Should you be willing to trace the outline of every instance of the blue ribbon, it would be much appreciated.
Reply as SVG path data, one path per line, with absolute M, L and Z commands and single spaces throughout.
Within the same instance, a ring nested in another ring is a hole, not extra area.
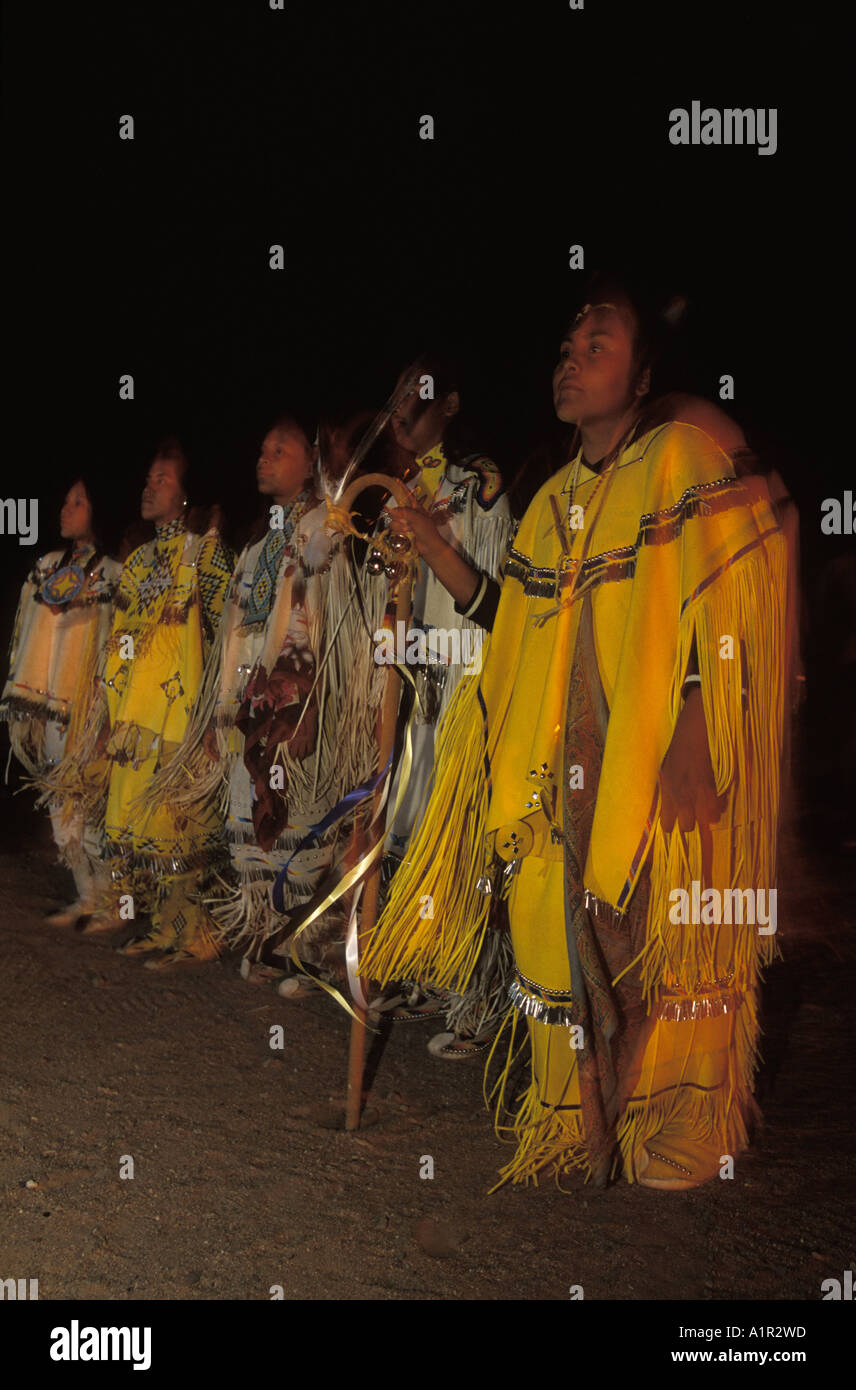
M 274 908 L 280 914 L 285 914 L 283 886 L 291 864 L 295 857 L 315 839 L 321 835 L 337 821 L 346 815 L 362 801 L 374 792 L 389 772 L 392 762 L 391 752 L 384 767 L 369 781 L 363 783 L 345 795 L 332 810 L 325 815 L 318 823 L 310 827 L 306 834 L 293 851 L 274 882 L 272 896 Z

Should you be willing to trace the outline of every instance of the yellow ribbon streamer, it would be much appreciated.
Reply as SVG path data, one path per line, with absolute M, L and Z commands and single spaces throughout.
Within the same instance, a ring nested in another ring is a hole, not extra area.
M 310 978 L 341 1005 L 353 1019 L 369 1027 L 358 1015 L 336 987 L 325 982 L 304 969 L 296 950 L 297 941 L 311 924 L 325 911 L 342 897 L 371 868 L 382 853 L 386 835 L 381 833 L 375 843 L 352 868 L 348 870 L 291 937 L 290 958 L 299 971 Z M 415 681 L 408 670 L 396 662 L 395 670 L 414 687 L 415 697 L 406 726 L 404 747 L 400 764 L 399 786 L 390 822 L 394 823 L 404 799 L 411 773 L 413 758 L 412 731 L 417 710 L 421 705 Z M 390 767 L 388 776 L 394 776 L 394 768 Z

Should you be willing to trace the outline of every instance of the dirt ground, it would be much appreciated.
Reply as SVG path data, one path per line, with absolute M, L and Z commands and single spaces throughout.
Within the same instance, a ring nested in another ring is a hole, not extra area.
M 70 878 L 55 865 L 47 820 L 32 813 L 26 797 L 0 792 L 0 1005 L 3 1031 L 0 1055 L 0 1278 L 38 1278 L 40 1299 L 266 1300 L 279 1284 L 286 1299 L 419 1300 L 568 1299 L 570 1285 L 582 1285 L 586 1299 L 819 1299 L 821 1281 L 854 1267 L 851 1113 L 855 960 L 852 895 L 854 852 L 813 858 L 795 841 L 782 856 L 778 920 L 783 960 L 770 971 L 765 997 L 765 1064 L 758 1091 L 765 1119 L 750 1151 L 737 1161 L 735 1177 L 686 1193 L 661 1193 L 619 1183 L 601 1192 L 576 1182 L 567 1196 L 547 1186 L 486 1194 L 506 1156 L 483 1105 L 481 1059 L 452 1064 L 433 1059 L 425 1049 L 436 1023 L 397 1024 L 375 1049 L 367 1114 L 358 1134 L 341 1129 L 349 1021 L 326 997 L 289 1004 L 269 985 L 243 982 L 233 961 L 166 977 L 114 953 L 112 936 L 87 938 L 42 924 L 41 914 L 65 900 Z M 268 1030 L 276 1023 L 285 1029 L 285 1050 L 271 1051 Z M 424 1155 L 433 1158 L 434 1179 L 419 1178 Z M 119 1178 L 125 1155 L 133 1157 L 134 1179 Z

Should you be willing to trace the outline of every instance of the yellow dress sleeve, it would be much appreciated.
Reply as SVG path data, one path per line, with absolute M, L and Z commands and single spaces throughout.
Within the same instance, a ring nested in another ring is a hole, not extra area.
M 216 536 L 205 537 L 200 548 L 197 565 L 201 615 L 206 657 L 216 636 L 225 605 L 228 590 L 236 559 L 235 553 Z

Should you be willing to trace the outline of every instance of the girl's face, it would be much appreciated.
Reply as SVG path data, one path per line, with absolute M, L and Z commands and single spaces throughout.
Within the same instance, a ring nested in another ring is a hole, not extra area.
M 553 374 L 553 396 L 556 413 L 562 421 L 585 426 L 619 419 L 633 402 L 633 320 L 629 310 L 611 305 L 600 305 L 587 308 L 577 319 L 561 344 L 559 362 Z
M 312 451 L 305 438 L 293 432 L 274 429 L 265 436 L 256 469 L 258 491 L 286 503 L 298 494 L 311 474 L 313 461 Z
M 149 470 L 141 501 L 141 515 L 144 520 L 150 521 L 157 525 L 163 525 L 177 518 L 183 511 L 185 496 L 176 461 L 170 458 L 161 457 L 155 459 Z
M 78 480 L 68 491 L 60 515 L 60 533 L 62 538 L 74 542 L 92 539 L 92 508 L 84 484 Z

